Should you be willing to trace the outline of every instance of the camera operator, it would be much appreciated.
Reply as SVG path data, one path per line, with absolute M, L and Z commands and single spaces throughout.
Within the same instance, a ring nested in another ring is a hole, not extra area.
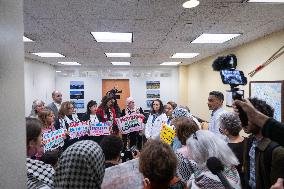
M 249 101 L 249 100 L 242 101 L 238 100 L 235 100 L 233 104 L 234 111 L 238 113 L 239 111 L 237 107 L 241 107 L 246 113 L 249 121 L 253 123 L 257 126 L 261 128 L 262 128 L 262 135 L 265 137 L 269 138 L 283 146 L 284 146 L 284 137 L 283 139 L 284 133 L 284 124 L 279 122 L 274 119 L 267 116 L 255 109 Z

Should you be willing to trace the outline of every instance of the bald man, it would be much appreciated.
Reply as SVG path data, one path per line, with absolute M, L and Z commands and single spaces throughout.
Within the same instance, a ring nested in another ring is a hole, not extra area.
M 52 110 L 55 116 L 55 119 L 59 118 L 58 117 L 58 112 L 60 108 L 62 100 L 62 93 L 58 91 L 54 91 L 53 90 L 52 95 L 53 102 L 48 105 L 47 108 L 51 110 L 51 112 Z

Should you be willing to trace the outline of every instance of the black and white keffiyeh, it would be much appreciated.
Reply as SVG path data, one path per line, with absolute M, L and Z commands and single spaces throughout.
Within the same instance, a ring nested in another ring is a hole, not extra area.
M 75 143 L 66 149 L 63 153 L 59 159 L 54 179 L 55 184 L 55 188 L 74 188 L 78 189 L 81 188 L 85 188 L 100 189 L 103 179 L 105 171 L 104 162 L 105 160 L 102 149 L 100 147 L 96 142 L 88 140 L 83 140 L 85 141 L 80 141 Z
M 26 159 L 27 161 L 26 165 L 27 169 L 27 188 L 29 189 L 48 188 L 53 188 L 54 184 L 53 181 L 53 177 L 55 172 L 52 166 L 41 161 L 35 160 L 28 158 Z

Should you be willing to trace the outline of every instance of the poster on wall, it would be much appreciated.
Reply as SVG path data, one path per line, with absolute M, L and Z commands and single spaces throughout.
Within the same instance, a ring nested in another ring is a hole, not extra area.
M 84 91 L 70 91 L 70 99 L 84 99 Z
M 284 95 L 284 81 L 253 81 L 251 82 L 250 83 L 250 97 L 256 97 L 267 102 L 270 106 L 274 108 L 274 118 L 278 121 L 283 122 L 284 120 L 284 99 L 283 101 Z
M 146 104 L 147 108 L 151 108 L 151 107 L 153 100 L 146 100 Z
M 79 109 L 83 109 L 84 107 L 84 100 L 71 100 L 74 104 L 75 108 Z
M 160 89 L 160 81 L 146 81 L 146 89 Z
M 147 98 L 156 98 L 154 99 L 160 98 L 160 90 L 147 90 L 146 93 Z
M 84 89 L 84 82 L 82 81 L 70 81 L 70 89 Z

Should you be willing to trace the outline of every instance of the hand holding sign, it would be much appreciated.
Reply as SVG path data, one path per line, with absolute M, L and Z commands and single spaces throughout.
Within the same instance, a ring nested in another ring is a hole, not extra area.
M 175 130 L 174 126 L 171 126 L 165 123 L 162 124 L 162 129 L 160 135 L 160 139 L 168 144 L 171 144 L 172 143 L 176 133 Z

